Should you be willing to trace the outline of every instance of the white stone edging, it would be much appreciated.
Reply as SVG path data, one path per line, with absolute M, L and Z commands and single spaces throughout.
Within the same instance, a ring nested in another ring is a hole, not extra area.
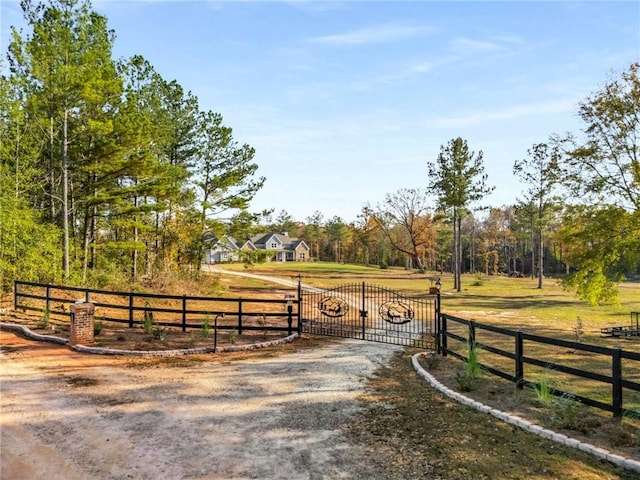
M 463 395 L 443 385 L 432 375 L 425 370 L 420 364 L 418 360 L 419 357 L 425 355 L 424 353 L 418 353 L 412 356 L 412 364 L 417 373 L 433 387 L 448 397 L 470 407 L 482 412 L 487 413 L 501 420 L 535 434 L 553 441 L 588 453 L 622 468 L 640 473 L 640 462 L 635 460 L 623 457 L 588 443 L 582 442 L 564 435 L 542 427 L 532 423 L 520 417 L 490 407 Z
M 110 349 L 77 344 L 69 347 L 77 352 L 106 355 L 122 355 L 148 357 L 169 357 L 185 355 L 224 352 L 249 351 L 273 346 L 290 342 L 299 336 L 297 332 L 280 339 L 252 344 L 220 346 L 214 349 L 214 347 L 199 347 L 183 349 L 147 351 Z M 64 345 L 69 345 L 68 339 L 49 335 L 44 335 L 33 332 L 26 326 L 14 324 L 0 323 L 0 330 L 5 330 L 23 334 L 28 338 L 35 340 Z

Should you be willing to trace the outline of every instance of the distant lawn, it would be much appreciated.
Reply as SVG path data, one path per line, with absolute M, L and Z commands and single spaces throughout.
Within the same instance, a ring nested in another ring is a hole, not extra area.
M 459 294 L 453 288 L 453 276 L 446 272 L 442 277 L 442 306 L 444 312 L 466 318 L 513 328 L 567 332 L 573 332 L 580 317 L 587 337 L 601 341 L 600 328 L 604 327 L 630 324 L 630 311 L 640 311 L 640 282 L 628 282 L 620 285 L 621 306 L 617 307 L 609 305 L 594 308 L 576 297 L 573 292 L 564 290 L 558 280 L 550 278 L 544 280 L 543 289 L 537 289 L 537 280 L 529 278 L 511 278 L 504 276 L 462 275 L 462 290 Z M 270 262 L 246 268 L 241 264 L 227 264 L 219 266 L 226 269 L 238 270 L 290 279 L 301 276 L 303 283 L 323 288 L 330 288 L 344 283 L 365 282 L 384 286 L 414 296 L 425 296 L 435 277 L 441 276 L 436 271 L 423 274 L 401 268 L 381 269 L 377 266 L 369 266 L 323 262 Z M 640 349 L 640 337 L 633 340 L 614 340 L 635 345 Z M 609 338 L 606 343 L 614 341 Z

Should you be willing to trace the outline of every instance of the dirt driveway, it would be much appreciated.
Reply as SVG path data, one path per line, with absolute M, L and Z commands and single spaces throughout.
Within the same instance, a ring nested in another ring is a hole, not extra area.
M 350 445 L 340 429 L 361 406 L 356 398 L 363 392 L 365 380 L 378 367 L 386 363 L 397 347 L 351 340 L 325 342 L 315 348 L 292 347 L 277 354 L 267 352 L 244 355 L 138 359 L 94 356 L 72 352 L 69 348 L 25 340 L 7 332 L 0 332 L 0 371 L 1 479 L 14 479 L 229 479 L 378 479 L 371 453 Z

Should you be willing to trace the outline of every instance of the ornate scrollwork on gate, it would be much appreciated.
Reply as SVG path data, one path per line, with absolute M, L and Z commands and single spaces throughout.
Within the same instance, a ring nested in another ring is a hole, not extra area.
M 387 301 L 379 306 L 379 311 L 380 317 L 388 323 L 397 324 L 404 324 L 410 322 L 414 317 L 414 313 L 410 306 L 404 303 L 396 301 Z
M 341 317 L 345 316 L 348 312 L 349 308 L 348 304 L 342 299 L 337 297 L 329 296 L 324 296 L 318 303 L 318 310 L 324 315 L 328 317 L 335 318 Z

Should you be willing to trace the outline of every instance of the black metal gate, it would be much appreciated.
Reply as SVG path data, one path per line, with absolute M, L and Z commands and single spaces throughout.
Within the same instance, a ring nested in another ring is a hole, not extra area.
M 408 297 L 394 291 L 378 286 L 362 283 L 344 285 L 328 290 L 309 292 L 301 292 L 300 315 L 302 332 L 321 335 L 350 338 L 422 348 L 436 349 L 437 323 L 440 302 L 439 294 L 429 294 L 422 298 Z

